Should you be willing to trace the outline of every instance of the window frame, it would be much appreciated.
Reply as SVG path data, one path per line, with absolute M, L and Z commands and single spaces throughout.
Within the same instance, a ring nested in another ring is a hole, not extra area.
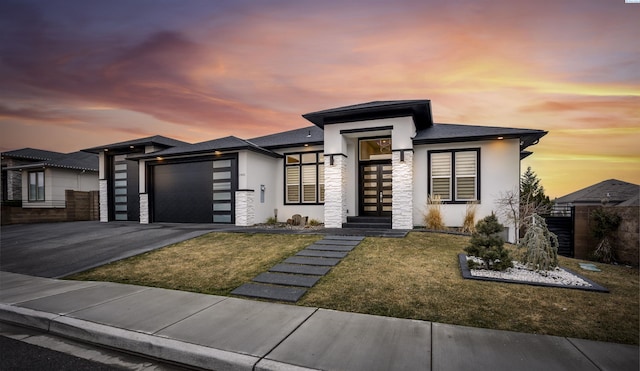
M 28 192 L 27 198 L 28 202 L 46 202 L 45 170 L 39 170 L 37 171 L 29 171 L 27 177 L 27 194 Z M 32 174 L 35 175 L 35 195 L 31 188 L 32 188 L 32 180 L 31 178 Z M 42 191 L 41 198 L 39 198 L 40 194 L 39 189 L 39 185 L 41 179 L 42 182 L 41 187 Z M 41 174 L 41 177 L 38 175 Z
M 463 148 L 459 149 L 453 149 L 431 150 L 427 151 L 427 160 L 428 172 L 427 176 L 428 194 L 431 195 L 433 190 L 432 165 L 432 154 L 449 153 L 450 155 L 450 172 L 449 181 L 450 199 L 442 200 L 442 204 L 465 204 L 471 202 L 481 202 L 481 148 Z M 475 152 L 476 160 L 475 185 L 475 199 L 461 199 L 457 197 L 458 186 L 457 182 L 456 165 L 456 154 L 461 152 Z
M 319 156 L 323 155 L 323 151 L 310 151 L 306 152 L 292 152 L 284 154 L 283 195 L 285 205 L 324 205 L 324 175 L 319 173 L 324 170 L 324 157 L 321 161 Z M 314 201 L 304 201 L 305 194 L 304 189 L 305 184 L 314 186 Z M 313 183 L 305 182 L 304 169 L 309 167 L 313 167 L 315 171 L 313 174 Z M 289 169 L 297 169 L 297 184 L 289 183 Z M 289 196 L 289 187 L 297 187 L 297 201 L 290 201 Z M 315 162 L 303 161 L 303 156 L 315 155 Z M 297 156 L 299 160 L 295 163 L 289 164 L 287 160 L 289 156 Z

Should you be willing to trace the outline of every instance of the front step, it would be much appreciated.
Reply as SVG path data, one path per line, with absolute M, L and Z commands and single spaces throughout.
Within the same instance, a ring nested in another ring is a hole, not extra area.
M 392 224 L 391 217 L 376 217 L 356 216 L 352 216 L 347 218 L 347 222 L 342 224 L 342 228 L 372 229 L 392 229 Z

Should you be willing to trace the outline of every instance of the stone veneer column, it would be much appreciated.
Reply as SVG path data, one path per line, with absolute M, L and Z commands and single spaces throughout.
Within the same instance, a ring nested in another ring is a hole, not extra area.
M 346 157 L 342 155 L 333 155 L 333 165 L 331 165 L 331 155 L 325 155 L 325 192 L 324 215 L 324 220 L 325 228 L 342 228 L 342 223 L 346 222 L 346 212 L 347 208 L 346 193 Z
M 392 157 L 392 180 L 393 184 L 392 193 L 392 229 L 413 229 L 413 152 L 410 150 L 404 150 L 404 161 L 401 161 L 401 151 L 394 151 Z
M 235 226 L 251 226 L 255 224 L 255 192 L 252 190 L 239 190 L 235 192 Z
M 140 197 L 139 201 L 140 213 L 140 224 L 149 224 L 149 209 L 148 194 L 144 193 L 142 193 L 138 196 Z
M 108 185 L 108 181 L 102 178 L 99 182 L 99 210 L 100 222 L 108 222 L 108 190 L 107 192 Z

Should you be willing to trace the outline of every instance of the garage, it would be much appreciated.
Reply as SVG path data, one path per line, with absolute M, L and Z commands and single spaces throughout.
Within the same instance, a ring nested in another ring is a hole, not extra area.
M 234 193 L 236 186 L 236 162 L 234 158 L 212 160 L 206 159 L 181 162 L 165 163 L 158 162 L 152 166 L 152 213 L 154 222 L 191 223 L 234 223 Z

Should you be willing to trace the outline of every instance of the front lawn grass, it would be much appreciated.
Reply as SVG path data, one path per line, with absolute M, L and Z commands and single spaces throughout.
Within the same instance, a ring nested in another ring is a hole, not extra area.
M 469 326 L 633 344 L 639 344 L 639 284 L 638 269 L 602 264 L 597 265 L 603 272 L 590 272 L 579 269 L 578 260 L 560 257 L 560 264 L 593 280 L 609 289 L 609 294 L 562 288 L 539 287 L 527 285 L 466 280 L 461 277 L 457 256 L 468 243 L 468 237 L 431 233 L 410 233 L 405 239 L 367 238 L 311 290 L 303 298 L 298 304 L 346 311 L 415 319 Z
M 589 272 L 579 269 L 579 260 L 560 257 L 561 265 L 573 270 L 608 288 L 611 293 L 600 293 L 569 289 L 466 280 L 461 277 L 457 256 L 469 242 L 467 237 L 442 234 L 414 232 L 403 238 L 367 238 L 301 299 L 300 305 L 402 318 L 407 318 L 462 325 L 633 344 L 639 344 L 639 277 L 637 268 L 598 264 L 602 272 Z M 320 236 L 214 233 L 69 277 L 73 279 L 108 281 L 224 295 L 320 238 Z
M 227 295 L 234 289 L 258 275 L 322 237 L 309 235 L 209 233 L 199 237 L 120 261 L 67 277 L 67 279 L 101 281 L 106 281 L 219 295 Z

